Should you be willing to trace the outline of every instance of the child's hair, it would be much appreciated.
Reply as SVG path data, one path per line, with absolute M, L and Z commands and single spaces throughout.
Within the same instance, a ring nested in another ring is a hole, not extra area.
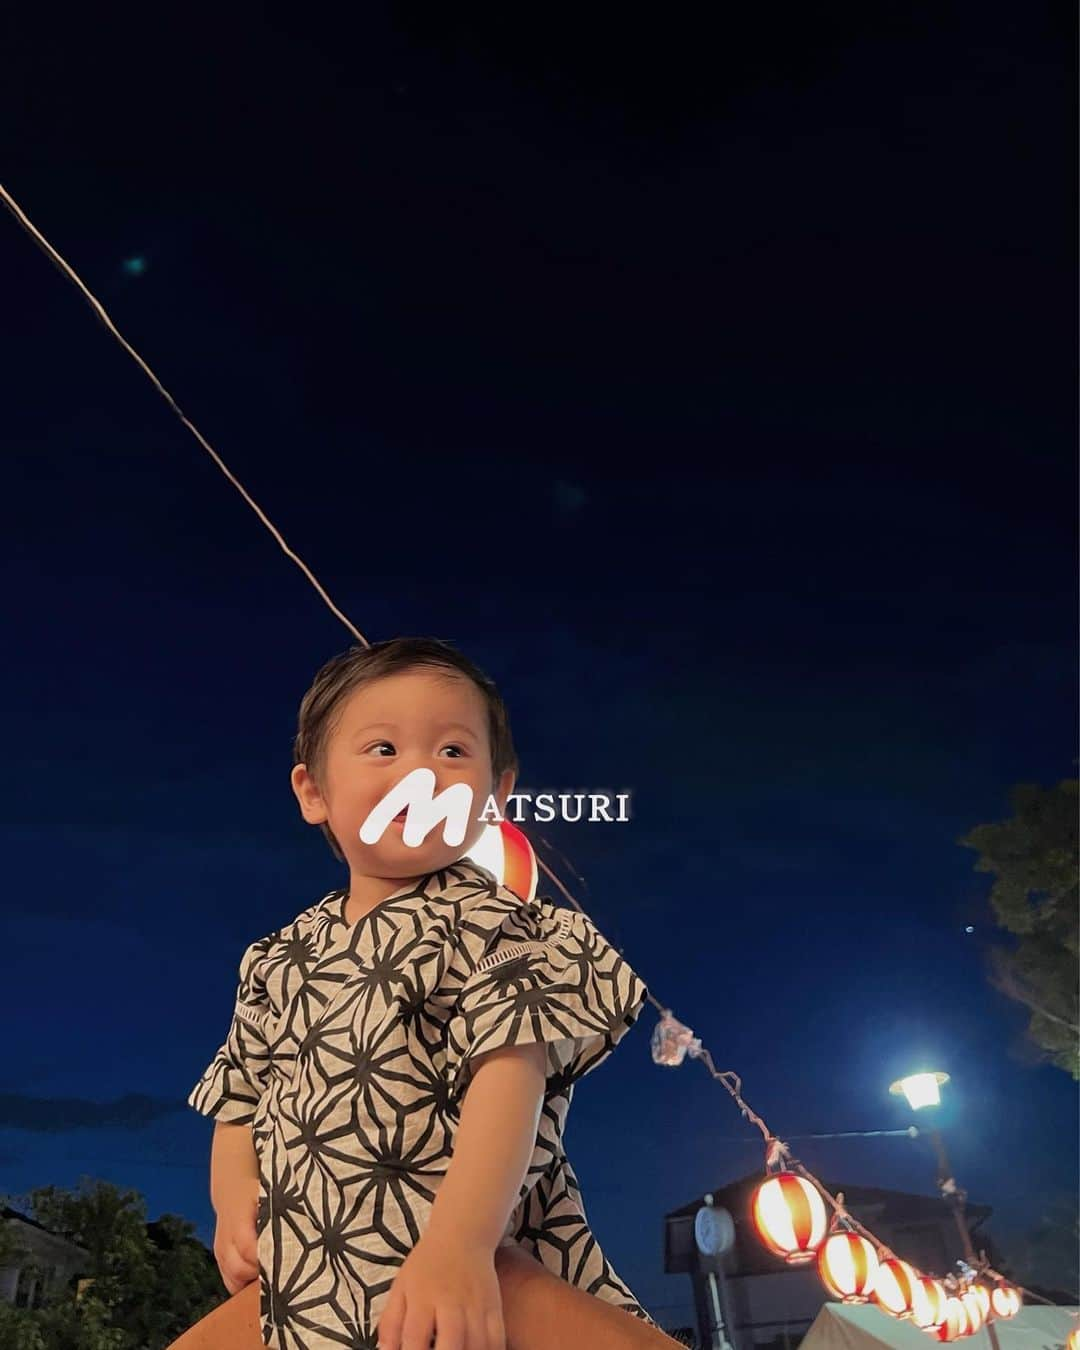
M 486 703 L 493 778 L 497 781 L 508 768 L 517 773 L 519 767 L 511 735 L 508 712 L 494 682 L 470 660 L 445 641 L 427 637 L 402 637 L 379 642 L 367 648 L 354 646 L 332 658 L 318 672 L 300 704 L 293 754 L 294 766 L 303 763 L 314 780 L 322 788 L 326 751 L 346 699 L 357 689 L 380 678 L 418 668 L 429 668 L 464 675 L 479 689 Z M 337 860 L 347 861 L 327 822 L 319 826 Z

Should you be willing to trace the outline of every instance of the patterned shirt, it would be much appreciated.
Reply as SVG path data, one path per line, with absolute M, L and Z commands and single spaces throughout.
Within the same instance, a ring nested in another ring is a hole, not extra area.
M 226 1040 L 187 1099 L 192 1108 L 219 1121 L 251 1124 L 261 1180 L 256 1224 L 263 1340 L 275 1350 L 375 1349 L 378 1321 L 397 1271 L 422 1234 L 452 1153 L 462 1100 L 475 1056 L 503 1046 L 542 1042 L 547 1046 L 547 1081 L 534 1151 L 503 1241 L 516 1241 L 559 1277 L 655 1325 L 604 1257 L 585 1217 L 579 1185 L 563 1149 L 563 1132 L 575 1082 L 606 1057 L 638 1017 L 648 990 L 587 917 L 542 898 L 526 903 L 470 859 L 465 859 L 401 888 L 351 925 L 345 918 L 347 891 L 333 891 L 286 926 L 248 947 L 241 961 L 235 1011 Z

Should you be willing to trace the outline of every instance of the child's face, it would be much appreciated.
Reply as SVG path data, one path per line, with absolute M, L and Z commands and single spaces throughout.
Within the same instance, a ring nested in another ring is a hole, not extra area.
M 357 690 L 345 701 L 327 747 L 321 792 L 303 766 L 295 766 L 291 782 L 308 823 L 328 822 L 352 870 L 363 875 L 404 878 L 426 874 L 455 862 L 475 844 L 488 823 L 477 819 L 492 793 L 502 813 L 515 779 L 510 770 L 493 784 L 487 712 L 483 695 L 468 678 L 421 668 L 382 678 Z M 402 823 L 393 821 L 374 845 L 363 844 L 358 831 L 374 807 L 405 776 L 421 766 L 435 773 L 435 795 L 454 784 L 465 783 L 473 790 L 469 827 L 462 843 L 451 847 L 443 841 L 444 824 L 436 825 L 417 848 L 404 844 Z

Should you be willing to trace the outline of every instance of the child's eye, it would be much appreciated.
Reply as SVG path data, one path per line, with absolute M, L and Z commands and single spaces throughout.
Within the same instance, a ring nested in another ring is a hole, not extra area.
M 380 741 L 372 744 L 369 748 L 369 752 L 378 752 L 385 746 L 392 754 L 396 753 L 393 743 L 388 741 Z M 460 757 L 465 753 L 464 748 L 456 744 L 449 744 L 441 748 L 444 750 L 450 750 L 455 752 L 454 757 Z M 387 757 L 377 753 L 375 757 Z

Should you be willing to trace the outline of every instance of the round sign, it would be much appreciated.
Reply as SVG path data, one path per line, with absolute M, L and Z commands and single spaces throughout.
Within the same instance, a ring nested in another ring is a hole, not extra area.
M 708 1256 L 722 1256 L 731 1250 L 734 1245 L 735 1233 L 733 1218 L 726 1208 L 704 1205 L 696 1213 L 694 1224 L 695 1241 L 700 1252 Z

